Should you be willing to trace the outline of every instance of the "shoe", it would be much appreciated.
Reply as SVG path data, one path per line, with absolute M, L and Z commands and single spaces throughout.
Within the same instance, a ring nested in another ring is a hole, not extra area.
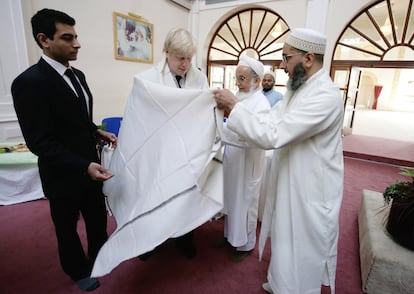
M 84 291 L 92 291 L 96 289 L 100 286 L 100 283 L 98 279 L 90 277 L 87 277 L 76 281 L 75 282 L 80 289 Z
M 235 262 L 239 262 L 241 261 L 251 254 L 252 251 L 233 251 L 230 255 L 230 260 Z
M 262 284 L 262 288 L 267 292 L 273 294 L 273 292 L 271 288 L 269 283 L 267 282 Z
M 223 248 L 227 245 L 231 245 L 230 244 L 227 240 L 227 238 L 223 238 L 218 240 L 214 243 L 214 247 L 217 248 Z
M 141 261 L 145 261 L 149 259 L 155 252 L 155 250 L 153 250 L 148 252 L 147 252 L 138 256 L 138 257 Z
M 191 231 L 181 236 L 176 239 L 176 246 L 187 259 L 191 259 L 195 257 L 196 255 L 196 248 L 194 244 L 194 231 Z
M 177 247 L 181 252 L 187 259 L 191 259 L 195 257 L 196 255 L 196 249 L 195 245 L 191 242 L 192 243 L 177 244 Z

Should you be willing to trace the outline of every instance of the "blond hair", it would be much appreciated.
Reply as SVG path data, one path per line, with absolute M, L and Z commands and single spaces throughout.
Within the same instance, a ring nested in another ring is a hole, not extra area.
M 170 30 L 165 38 L 163 52 L 187 54 L 193 56 L 196 51 L 196 47 L 192 36 L 187 30 L 180 28 Z

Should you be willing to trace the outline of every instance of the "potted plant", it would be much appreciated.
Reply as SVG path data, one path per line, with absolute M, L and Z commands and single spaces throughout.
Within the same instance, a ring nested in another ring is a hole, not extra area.
M 401 170 L 400 174 L 411 178 L 411 181 L 401 182 L 403 181 L 397 181 L 386 188 L 383 194 L 386 205 L 391 205 L 386 226 L 387 230 L 397 243 L 414 251 L 414 168 L 403 167 Z

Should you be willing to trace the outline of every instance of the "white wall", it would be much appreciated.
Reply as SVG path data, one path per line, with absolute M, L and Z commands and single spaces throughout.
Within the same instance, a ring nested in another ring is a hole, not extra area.
M 37 11 L 43 8 L 50 8 L 63 11 L 76 19 L 76 24 L 75 28 L 78 34 L 78 39 L 82 47 L 79 52 L 77 61 L 73 62 L 72 65 L 79 68 L 86 74 L 88 83 L 94 96 L 94 121 L 99 124 L 103 117 L 112 116 L 123 116 L 125 104 L 132 86 L 133 75 L 158 63 L 162 56 L 162 48 L 165 36 L 172 27 L 181 27 L 188 28 L 188 19 L 189 11 L 167 0 L 138 1 L 134 0 L 69 0 L 22 0 L 23 11 L 30 64 L 36 63 L 41 55 L 41 51 L 35 43 L 31 34 L 30 18 Z M 113 12 L 125 14 L 132 12 L 141 16 L 154 25 L 154 64 L 139 63 L 114 59 Z
M 20 142 L 22 139 L 20 128 L 17 122 L 17 117 L 14 110 L 11 92 L 11 84 L 14 79 L 20 72 L 26 68 L 28 63 L 27 58 L 26 47 L 20 2 L 12 0 L 2 0 L 0 3 L 0 39 L 3 40 L 0 50 L 0 142 Z
M 94 112 L 95 122 L 99 123 L 103 117 L 122 115 L 129 92 L 131 88 L 133 75 L 158 63 L 162 56 L 162 47 L 165 35 L 173 27 L 186 27 L 196 35 L 198 49 L 196 59 L 197 66 L 206 71 L 207 51 L 212 35 L 223 20 L 240 9 L 247 7 L 264 7 L 272 10 L 281 16 L 291 28 L 304 26 L 313 22 L 318 23 L 317 18 L 326 17 L 326 28 L 325 32 L 328 38 L 327 51 L 325 62 L 325 68 L 329 69 L 332 52 L 335 43 L 346 24 L 362 9 L 376 0 L 329 0 L 328 16 L 314 15 L 318 10 L 308 8 L 313 4 L 318 5 L 325 2 L 321 0 L 285 0 L 256 2 L 252 4 L 239 4 L 231 6 L 227 5 L 221 8 L 206 9 L 205 5 L 199 5 L 203 8 L 190 15 L 189 11 L 167 0 L 154 0 L 148 1 L 126 0 L 121 1 L 117 0 L 21 0 L 26 30 L 29 60 L 30 64 L 36 63 L 41 53 L 31 36 L 30 17 L 38 10 L 46 7 L 64 11 L 75 18 L 77 22 L 76 28 L 82 47 L 78 56 L 78 60 L 72 64 L 84 71 L 94 95 L 95 101 Z M 112 14 L 114 11 L 126 14 L 132 12 L 142 16 L 154 25 L 154 64 L 149 64 L 124 61 L 114 59 L 113 26 Z

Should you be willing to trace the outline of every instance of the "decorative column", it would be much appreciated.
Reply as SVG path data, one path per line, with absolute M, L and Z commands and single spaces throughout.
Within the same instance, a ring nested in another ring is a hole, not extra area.
M 196 47 L 201 49 L 203 44 L 200 43 L 199 36 L 199 10 L 200 12 L 199 4 L 199 0 L 193 0 L 192 3 L 190 13 L 191 30 L 190 31 L 197 42 Z M 194 65 L 195 63 L 196 67 L 201 68 L 202 62 L 202 56 L 199 55 L 201 54 L 195 54 L 194 58 L 193 56 L 193 62 L 195 58 L 195 60 Z
M 307 3 L 307 11 L 306 22 L 305 27 L 318 31 L 324 34 L 326 34 L 326 23 L 330 0 L 308 0 Z

